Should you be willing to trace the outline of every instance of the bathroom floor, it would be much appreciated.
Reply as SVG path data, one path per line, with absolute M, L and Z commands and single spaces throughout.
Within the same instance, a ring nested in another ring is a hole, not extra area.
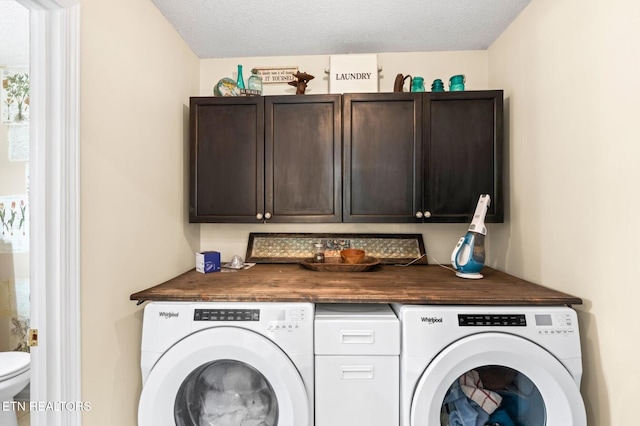
M 21 410 L 19 409 L 17 413 L 18 422 L 18 426 L 29 426 L 30 424 L 30 413 L 28 408 L 27 406 L 26 410 Z

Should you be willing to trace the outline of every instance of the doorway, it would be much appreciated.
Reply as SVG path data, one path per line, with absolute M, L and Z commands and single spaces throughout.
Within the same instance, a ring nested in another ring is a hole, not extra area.
M 29 352 L 27 336 L 30 325 L 30 300 L 29 217 L 30 213 L 29 200 L 29 59 L 29 10 L 13 0 L 0 0 L 0 98 L 0 352 L 16 351 Z M 19 426 L 30 426 L 29 403 L 15 405 Z M 14 398 L 20 402 L 29 402 L 29 385 Z
M 79 236 L 79 162 L 78 157 L 79 135 L 79 35 L 80 7 L 76 0 L 0 0 L 0 6 L 19 7 L 28 11 L 29 43 L 28 63 L 29 85 L 28 120 L 28 159 L 25 166 L 26 188 L 25 213 L 29 220 L 26 227 L 17 227 L 28 241 L 29 317 L 30 330 L 37 331 L 37 345 L 30 347 L 31 359 L 31 382 L 28 396 L 31 408 L 64 401 L 80 401 Z M 81 425 L 81 411 L 30 410 L 29 421 L 30 425 Z M 15 200 L 15 215 L 10 226 L 14 230 L 19 219 L 21 200 Z M 13 282 L 25 267 L 24 261 L 19 272 L 11 272 Z M 8 200 L 8 211 L 14 207 L 13 200 Z M 14 251 L 17 239 L 13 239 L 11 244 Z M 15 263 L 16 256 L 14 252 L 11 263 Z

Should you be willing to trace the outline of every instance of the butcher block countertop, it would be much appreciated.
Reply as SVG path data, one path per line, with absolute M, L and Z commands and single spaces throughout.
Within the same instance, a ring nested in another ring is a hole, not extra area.
M 240 302 L 302 302 L 325 303 L 394 303 L 417 304 L 484 305 L 570 305 L 583 303 L 580 298 L 529 282 L 488 267 L 482 268 L 483 280 L 458 279 L 452 271 L 436 265 L 414 265 L 405 267 L 382 265 L 368 272 L 319 272 L 306 269 L 296 264 L 259 264 L 249 269 L 232 272 L 198 273 L 193 269 L 163 283 L 131 295 L 130 300 L 147 301 L 217 301 Z

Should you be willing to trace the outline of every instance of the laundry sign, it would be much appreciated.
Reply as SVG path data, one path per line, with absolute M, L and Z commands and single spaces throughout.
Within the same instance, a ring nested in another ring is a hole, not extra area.
M 329 92 L 333 94 L 372 92 L 374 93 L 379 91 L 379 83 L 377 55 L 373 54 L 349 54 L 345 55 L 334 55 L 330 56 L 329 80 Z
M 255 70 L 256 72 L 262 79 L 263 84 L 287 83 L 294 80 L 294 76 L 298 71 L 300 67 L 294 66 L 288 66 L 286 67 L 254 67 L 251 71 Z

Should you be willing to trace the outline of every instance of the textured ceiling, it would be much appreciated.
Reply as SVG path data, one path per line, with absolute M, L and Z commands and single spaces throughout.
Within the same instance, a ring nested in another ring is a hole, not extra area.
M 0 67 L 5 66 L 9 67 L 18 66 L 24 66 L 29 64 L 29 11 L 23 6 L 19 4 L 14 0 L 0 0 Z
M 489 47 L 531 0 L 299 0 L 293 3 L 259 0 L 152 0 L 199 58 L 209 58 L 361 53 L 450 51 L 461 50 L 483 50 Z
M 267 0 L 152 0 L 199 58 L 364 53 L 473 50 L 487 49 L 528 4 L 530 0 L 300 0 L 292 4 Z M 14 0 L 0 0 L 0 66 L 19 66 L 28 64 L 28 11 Z

